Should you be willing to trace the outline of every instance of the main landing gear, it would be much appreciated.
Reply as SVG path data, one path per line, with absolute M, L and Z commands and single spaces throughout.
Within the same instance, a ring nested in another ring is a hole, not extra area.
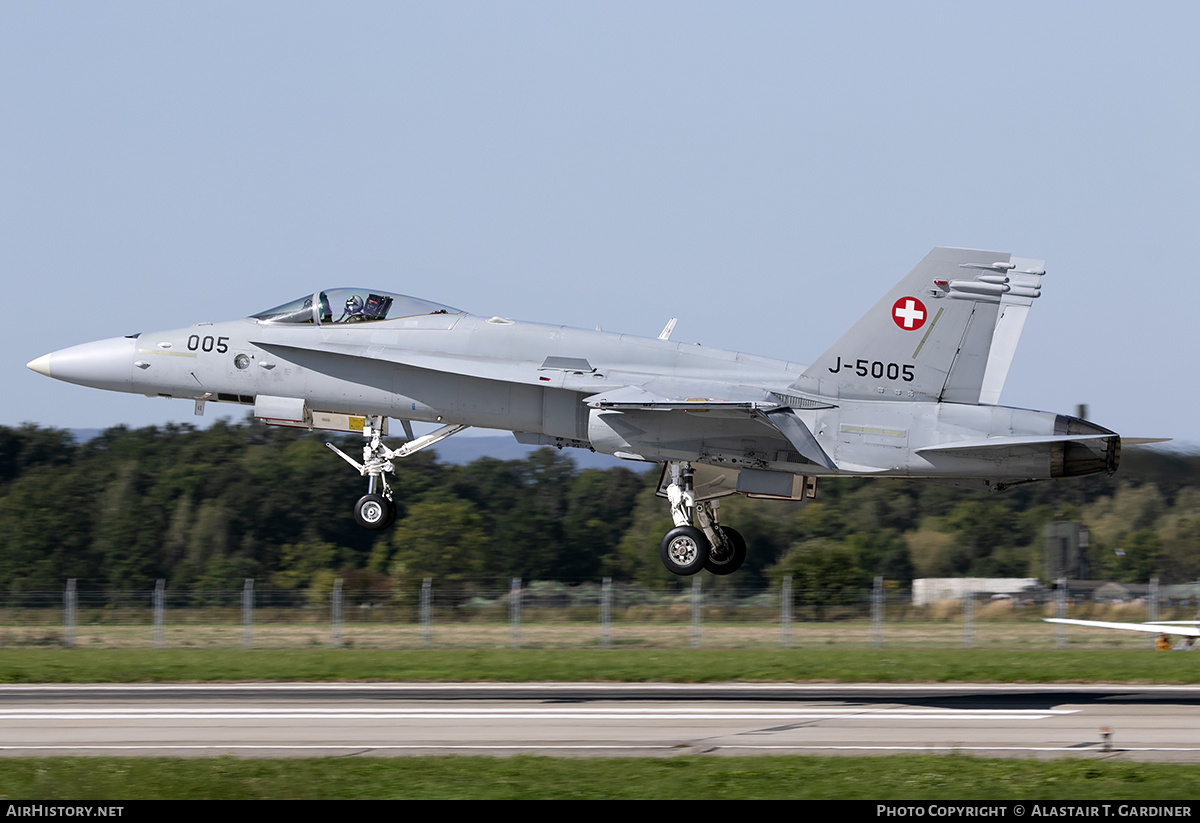
M 718 524 L 719 499 L 696 502 L 693 487 L 693 470 L 687 462 L 673 461 L 667 467 L 671 480 L 666 490 L 675 527 L 665 535 L 660 544 L 660 557 L 665 567 L 674 574 L 682 576 L 692 575 L 703 569 L 718 575 L 726 575 L 737 571 L 745 561 L 747 550 L 745 539 L 735 530 Z
M 422 437 L 414 438 L 407 420 L 402 422 L 409 439 L 398 449 L 393 450 L 382 443 L 383 423 L 384 418 L 380 416 L 368 416 L 364 425 L 363 434 L 367 441 L 363 448 L 363 459 L 361 463 L 355 460 L 331 443 L 324 444 L 368 479 L 368 492 L 357 501 L 354 508 L 355 520 L 361 527 L 372 530 L 382 530 L 387 528 L 395 521 L 396 511 L 392 490 L 386 481 L 385 474 L 394 472 L 393 460 L 407 457 L 464 429 L 466 425 L 448 425 Z

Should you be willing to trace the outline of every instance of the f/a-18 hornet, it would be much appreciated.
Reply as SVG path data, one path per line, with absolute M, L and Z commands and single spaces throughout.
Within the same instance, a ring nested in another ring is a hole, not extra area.
M 1072 477 L 1117 470 L 1122 442 L 1117 433 L 1077 417 L 997 405 L 1028 310 L 1040 293 L 1044 262 L 990 251 L 935 248 L 811 366 L 671 341 L 673 319 L 656 339 L 479 316 L 426 300 L 365 288 L 324 289 L 244 319 L 109 339 L 56 351 L 33 360 L 28 367 L 52 378 L 102 389 L 195 400 L 197 414 L 206 402 L 245 404 L 267 424 L 361 433 L 365 439 L 361 462 L 328 445 L 368 481 L 367 493 L 353 507 L 359 525 L 380 530 L 392 524 L 396 509 L 386 476 L 393 463 L 470 426 L 512 431 L 519 443 L 590 449 L 632 461 L 664 463 L 658 494 L 668 499 L 675 526 L 661 539 L 661 561 L 675 574 L 733 573 L 745 560 L 746 542 L 735 529 L 719 523 L 719 498 L 733 494 L 794 500 L 814 496 L 816 477 L 845 475 L 936 479 L 993 491 L 1031 480 Z M 384 444 L 388 418 L 399 420 L 408 439 L 396 449 Z M 431 433 L 414 438 L 410 421 L 443 424 Z

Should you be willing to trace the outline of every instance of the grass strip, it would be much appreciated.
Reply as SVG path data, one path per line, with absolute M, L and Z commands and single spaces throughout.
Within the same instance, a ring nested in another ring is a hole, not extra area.
M 0 683 L 84 683 L 276 681 L 281 682 L 370 681 L 434 682 L 787 682 L 922 683 L 963 682 L 1200 684 L 1200 656 L 1137 650 L 877 650 L 824 648 L 784 650 L 631 649 L 617 650 L 510 649 L 488 650 L 156 650 L 0 649 Z
M 1086 760 L 1032 761 L 950 755 L 874 757 L 704 757 L 580 759 L 521 756 L 509 758 L 464 757 L 248 760 L 232 759 L 106 758 L 0 759 L 0 796 L 5 800 L 401 799 L 731 799 L 1001 800 L 1186 801 L 1200 796 L 1200 772 L 1194 766 Z

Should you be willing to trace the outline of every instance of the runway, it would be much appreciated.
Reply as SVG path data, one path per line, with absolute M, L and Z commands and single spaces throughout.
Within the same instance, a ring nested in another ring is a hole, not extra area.
M 158 685 L 0 686 L 0 756 L 112 755 L 277 757 L 482 755 L 629 756 L 816 754 L 865 755 L 962 752 L 982 756 L 1040 758 L 1071 757 L 1200 763 L 1200 689 L 1181 687 L 970 685 L 951 686 L 722 684 L 237 684 L 233 685 Z

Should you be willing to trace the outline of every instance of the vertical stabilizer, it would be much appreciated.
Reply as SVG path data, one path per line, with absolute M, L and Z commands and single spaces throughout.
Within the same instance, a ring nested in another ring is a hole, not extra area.
M 996 403 L 1031 301 L 1040 293 L 1041 262 L 1009 257 L 1009 253 L 940 247 L 934 249 L 793 384 L 796 389 L 833 398 L 979 403 Z
M 1013 257 L 1010 261 L 1015 267 L 1009 274 L 1009 282 L 1013 289 L 1001 297 L 1001 304 L 978 402 L 991 405 L 997 404 L 1017 347 L 1032 300 L 1040 294 L 1040 281 L 1044 273 L 1045 261 Z

